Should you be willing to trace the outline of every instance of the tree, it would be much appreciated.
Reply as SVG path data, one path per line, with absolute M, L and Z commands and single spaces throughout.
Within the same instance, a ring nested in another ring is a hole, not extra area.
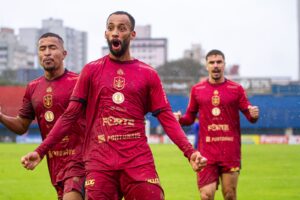
M 194 83 L 198 82 L 201 77 L 207 76 L 207 72 L 204 65 L 201 64 L 191 59 L 181 59 L 173 61 L 172 61 L 158 67 L 157 70 L 162 79 L 165 79 L 169 77 L 174 77 L 186 79 L 191 79 Z

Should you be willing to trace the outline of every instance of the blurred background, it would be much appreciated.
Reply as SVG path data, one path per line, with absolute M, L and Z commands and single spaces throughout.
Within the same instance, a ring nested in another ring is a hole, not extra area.
M 65 63 L 66 68 L 79 73 L 85 64 L 109 53 L 104 36 L 106 21 L 109 14 L 118 10 L 128 11 L 135 17 L 137 37 L 131 44 L 132 55 L 137 58 L 154 67 L 160 75 L 172 107 L 174 111 L 180 110 L 184 112 L 188 102 L 190 89 L 193 84 L 206 77 L 207 73 L 204 66 L 205 62 L 205 54 L 212 49 L 220 49 L 225 53 L 226 61 L 226 77 L 240 83 L 246 90 L 252 104 L 260 106 L 261 118 L 257 124 L 250 124 L 241 116 L 243 139 L 243 143 L 273 143 L 300 144 L 300 86 L 299 41 L 300 5 L 297 0 L 201 0 L 197 1 L 189 0 L 173 0 L 155 1 L 125 0 L 98 1 L 88 0 L 77 2 L 69 0 L 62 1 L 54 0 L 47 2 L 30 0 L 24 1 L 12 0 L 8 1 L 0 0 L 0 104 L 5 114 L 16 115 L 21 104 L 27 82 L 44 74 L 38 62 L 36 44 L 39 36 L 46 32 L 54 32 L 59 34 L 63 37 L 68 54 Z M 0 142 L 37 143 L 41 141 L 37 124 L 33 122 L 28 133 L 23 136 L 16 136 L 0 124 Z M 147 115 L 149 143 L 169 143 L 169 140 L 155 118 Z M 194 131 L 192 126 L 184 128 L 190 140 L 194 141 Z

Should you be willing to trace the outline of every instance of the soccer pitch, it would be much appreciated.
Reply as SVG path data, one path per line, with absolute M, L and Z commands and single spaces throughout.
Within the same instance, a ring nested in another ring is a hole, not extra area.
M 291 200 L 300 199 L 299 185 L 300 181 L 300 145 L 243 145 L 242 152 L 242 171 L 239 179 L 238 192 L 238 199 L 243 200 Z M 56 193 L 51 185 L 45 160 L 33 171 L 26 171 L 20 164 L 20 159 L 22 155 L 34 149 L 37 145 L 21 144 L 0 144 L 0 199 L 11 200 L 41 200 L 39 199 L 49 200 L 56 199 Z M 157 168 L 164 191 L 166 200 L 195 200 L 200 199 L 196 184 L 196 178 L 195 174 L 191 169 L 188 163 L 175 145 L 151 145 L 155 159 Z M 223 199 L 219 188 L 215 199 L 219 200 Z

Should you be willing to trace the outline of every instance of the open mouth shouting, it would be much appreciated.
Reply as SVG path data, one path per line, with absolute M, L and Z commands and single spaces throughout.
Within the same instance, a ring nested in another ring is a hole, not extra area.
M 122 45 L 121 41 L 117 39 L 113 39 L 111 42 L 111 46 L 112 50 L 117 52 L 121 50 L 122 46 Z

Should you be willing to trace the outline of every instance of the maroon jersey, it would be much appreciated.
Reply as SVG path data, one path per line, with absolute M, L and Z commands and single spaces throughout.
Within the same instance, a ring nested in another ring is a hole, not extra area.
M 184 153 L 188 158 L 194 150 L 191 146 L 173 115 L 168 101 L 157 73 L 153 68 L 135 59 L 133 60 L 121 62 L 110 59 L 108 55 L 98 60 L 87 64 L 81 73 L 80 77 L 72 95 L 71 99 L 75 101 L 86 102 L 86 114 L 87 126 L 85 142 L 85 165 L 87 170 L 115 170 L 133 167 L 153 162 L 153 158 L 145 133 L 145 113 L 152 112 L 160 116 L 166 116 L 164 122 L 169 121 L 171 126 L 173 122 L 179 126 L 177 130 L 170 131 L 169 135 Z M 43 146 L 37 150 L 41 154 Z M 171 115 L 166 115 L 162 113 L 168 113 Z M 165 128 L 170 129 L 166 124 Z
M 200 127 L 199 133 L 200 135 L 198 147 L 202 155 L 211 161 L 240 161 L 241 157 L 241 143 L 240 124 L 239 111 L 242 111 L 249 121 L 254 122 L 255 120 L 251 118 L 248 108 L 250 104 L 246 96 L 244 89 L 238 84 L 227 79 L 222 84 L 210 84 L 207 80 L 199 83 L 193 86 L 191 92 L 190 101 L 185 115 L 180 119 L 180 123 L 184 125 L 189 125 L 193 123 L 198 112 Z
M 68 106 L 71 94 L 78 78 L 78 75 L 72 72 L 66 70 L 63 75 L 53 80 L 48 80 L 43 76 L 30 82 L 27 87 L 23 100 L 23 105 L 19 112 L 20 117 L 34 120 L 36 117 L 43 141 L 45 139 L 57 120 Z M 65 137 L 47 152 L 47 157 L 48 167 L 52 183 L 54 186 L 58 182 L 73 176 L 84 176 L 84 168 L 82 158 L 81 146 L 83 135 L 82 126 L 84 122 L 81 118 L 77 123 L 73 125 L 69 135 Z

